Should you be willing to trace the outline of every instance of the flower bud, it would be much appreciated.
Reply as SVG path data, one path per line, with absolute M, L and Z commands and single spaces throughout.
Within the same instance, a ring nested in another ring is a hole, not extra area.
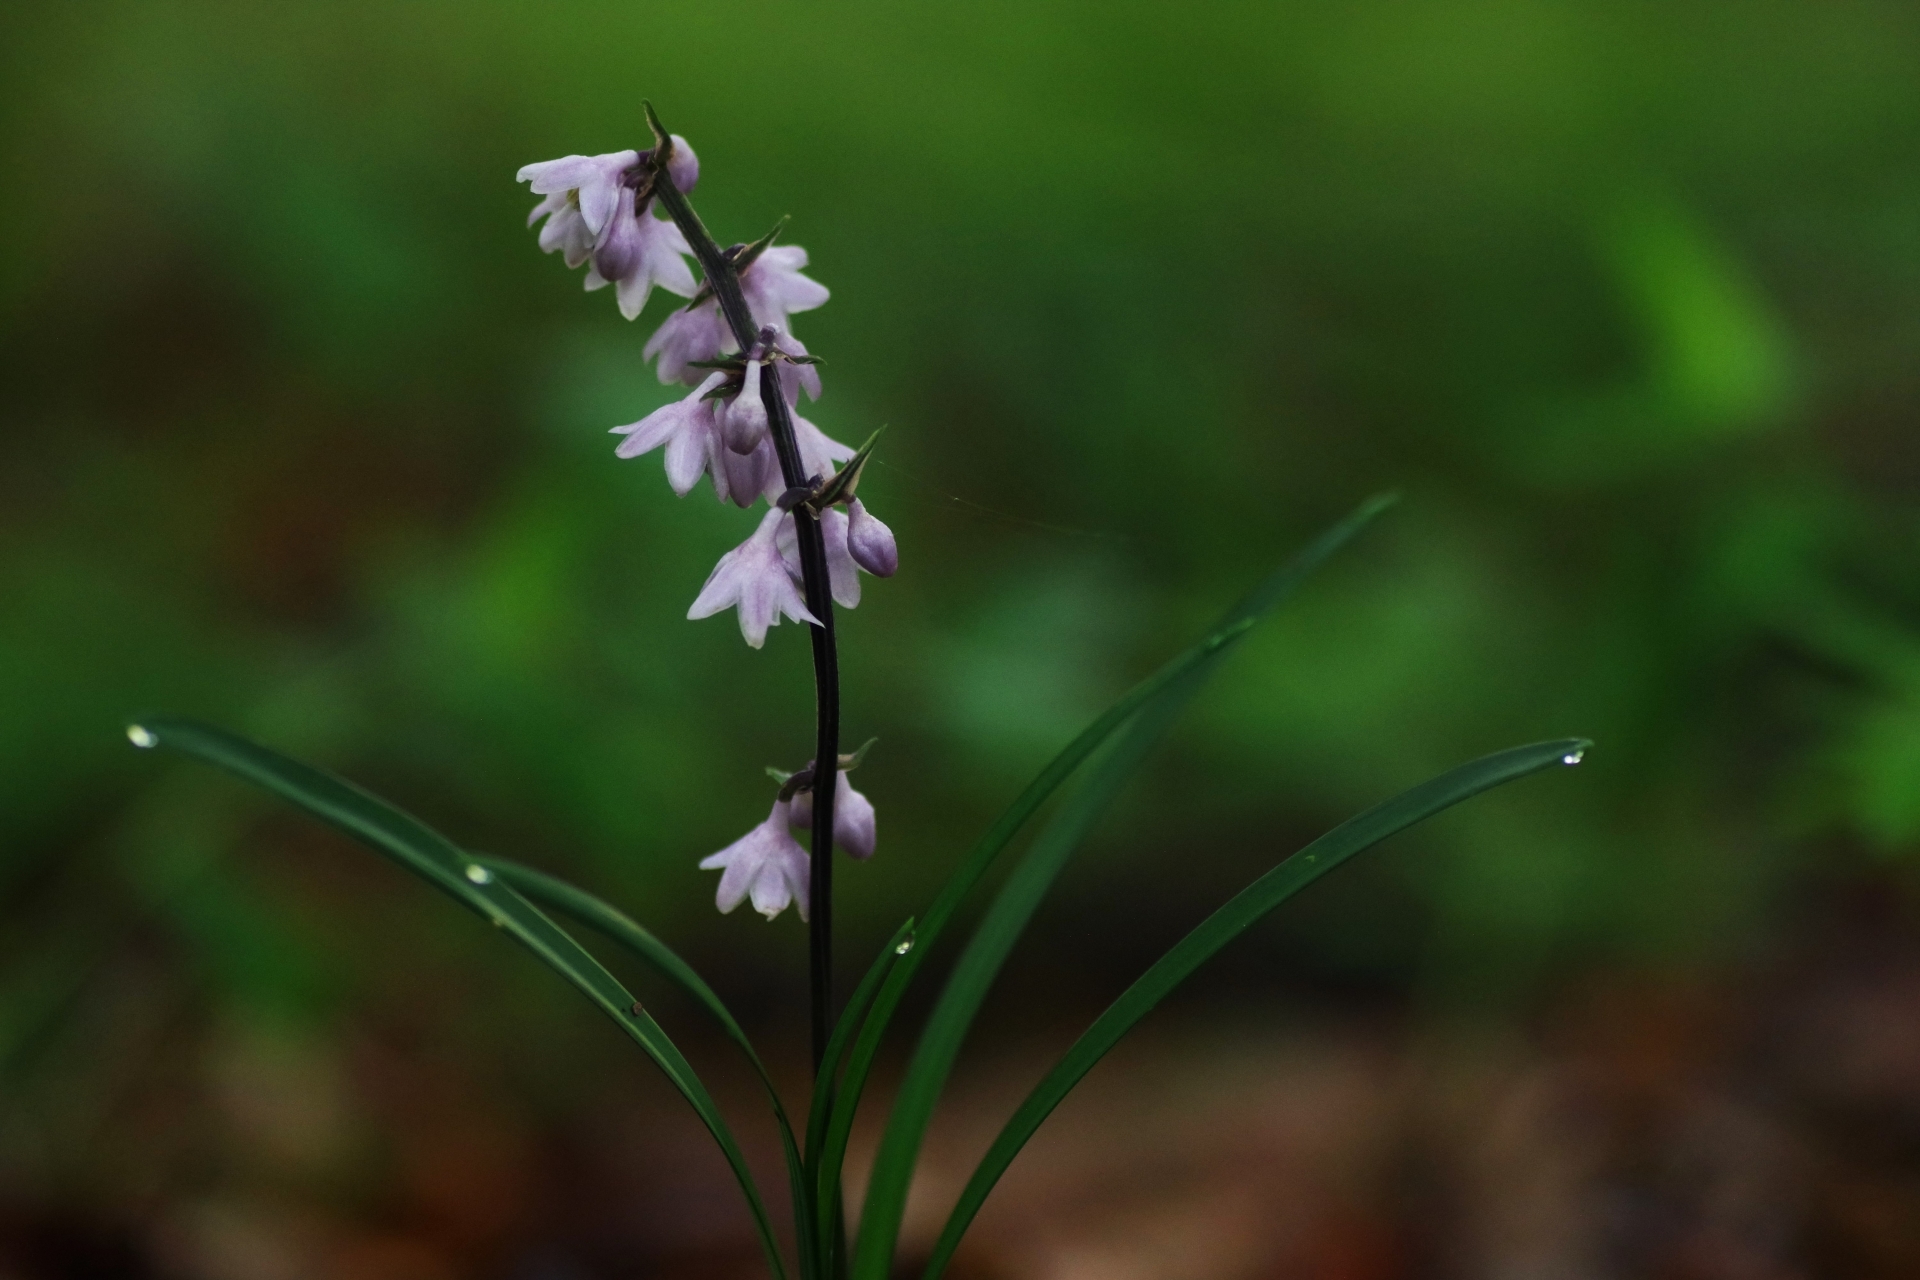
M 751 454 L 768 435 L 769 419 L 760 391 L 763 367 L 758 361 L 748 360 L 742 387 L 727 408 L 725 422 L 725 440 L 728 448 L 739 454 Z
M 869 513 L 857 498 L 848 503 L 848 548 L 855 562 L 874 576 L 891 577 L 897 570 L 898 563 L 896 542 L 888 526 Z
M 672 135 L 673 151 L 667 165 L 669 175 L 675 187 L 683 193 L 690 193 L 696 185 L 699 174 L 699 164 L 696 154 L 684 138 L 679 135 Z

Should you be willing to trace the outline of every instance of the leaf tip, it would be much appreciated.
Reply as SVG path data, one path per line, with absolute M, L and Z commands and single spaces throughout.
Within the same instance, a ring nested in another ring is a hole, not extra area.
M 1258 617 L 1248 617 L 1239 620 L 1215 633 L 1207 642 L 1208 650 L 1217 650 L 1231 643 L 1241 637 L 1257 623 Z
M 1386 490 L 1372 496 L 1362 504 L 1361 511 L 1364 518 L 1370 519 L 1381 514 L 1399 503 L 1404 495 L 1398 490 Z

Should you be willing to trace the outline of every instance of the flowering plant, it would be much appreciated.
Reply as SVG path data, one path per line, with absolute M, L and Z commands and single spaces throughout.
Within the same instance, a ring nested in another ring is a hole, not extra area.
M 797 1128 L 753 1046 L 720 997 L 658 937 L 612 904 L 530 866 L 478 855 L 354 784 L 207 725 L 170 718 L 145 719 L 127 730 L 138 747 L 166 746 L 223 767 L 295 803 L 421 875 L 521 942 L 602 1010 L 659 1066 L 704 1122 L 737 1177 L 774 1276 L 790 1275 L 780 1236 L 729 1125 L 695 1071 L 651 1014 L 555 917 L 569 918 L 638 955 L 710 1014 L 745 1055 L 763 1085 L 784 1149 L 792 1211 L 792 1262 L 802 1280 L 883 1280 L 892 1274 L 909 1186 L 924 1133 L 975 1013 L 1037 906 L 1100 813 L 1209 675 L 1255 623 L 1392 503 L 1376 497 L 1321 535 L 1256 586 L 1211 632 L 1132 689 L 1062 749 L 968 852 L 933 902 L 889 937 L 845 1001 L 833 989 L 833 846 L 862 861 L 876 853 L 876 806 L 849 781 L 867 749 L 841 753 L 835 610 L 859 604 L 862 573 L 887 578 L 899 567 L 894 535 L 857 495 L 875 439 L 851 449 L 799 415 L 800 393 L 820 397 L 819 363 L 792 332 L 792 316 L 824 304 L 829 292 L 805 274 L 806 251 L 775 242 L 783 228 L 722 250 L 688 203 L 700 169 L 687 141 L 666 131 L 648 105 L 651 147 L 529 164 L 518 175 L 541 199 L 532 212 L 541 248 L 586 271 L 587 290 L 612 286 L 622 315 L 636 319 L 656 286 L 687 301 L 667 317 L 643 348 L 664 382 L 688 385 L 685 396 L 616 432 L 620 459 L 661 451 L 670 486 L 683 497 L 706 477 L 720 501 L 767 508 L 741 544 L 721 558 L 687 612 L 694 619 L 734 609 L 746 643 L 758 649 L 782 618 L 806 625 L 812 645 L 817 710 L 812 760 L 779 782 L 766 819 L 697 865 L 718 872 L 717 907 L 728 913 L 745 901 L 771 920 L 792 905 L 809 930 L 813 1089 L 803 1126 Z M 1207 959 L 1302 888 L 1379 841 L 1481 791 L 1583 756 L 1585 741 L 1569 739 L 1513 748 L 1455 768 L 1349 820 L 1278 863 L 1199 925 L 1144 973 L 1089 1028 L 1015 1111 L 970 1178 L 922 1268 L 928 1280 L 941 1274 L 991 1188 L 1049 1113 L 1109 1049 Z M 905 993 L 964 901 L 1028 821 L 1071 778 L 1076 785 L 1000 886 L 960 953 L 922 1031 L 885 1127 L 853 1237 L 847 1233 L 842 1172 L 850 1134 L 877 1053 Z

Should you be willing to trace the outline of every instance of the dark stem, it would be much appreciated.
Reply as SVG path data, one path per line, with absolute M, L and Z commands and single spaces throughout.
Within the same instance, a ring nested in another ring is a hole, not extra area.
M 839 681 L 832 601 L 823 532 L 819 520 L 800 507 L 794 514 L 806 605 L 821 624 L 810 628 L 816 685 L 815 785 L 813 791 L 809 899 L 812 1057 L 817 1076 L 833 1023 L 832 962 L 832 843 L 839 749 Z M 750 356 L 763 340 L 744 299 L 735 266 L 710 235 L 657 158 L 651 172 L 653 192 L 686 237 L 742 352 Z M 804 474 L 791 413 L 782 389 L 777 361 L 762 370 L 761 391 L 785 486 L 790 489 L 806 485 L 813 478 Z

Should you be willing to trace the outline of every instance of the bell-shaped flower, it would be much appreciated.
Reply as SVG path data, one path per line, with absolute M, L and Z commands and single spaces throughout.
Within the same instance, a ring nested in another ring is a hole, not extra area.
M 774 246 L 763 251 L 740 275 L 741 289 L 756 327 L 779 330 L 778 346 L 789 354 L 806 355 L 806 348 L 790 331 L 790 314 L 822 305 L 829 296 L 825 287 L 798 272 L 808 259 L 805 250 L 795 246 Z M 643 349 L 643 359 L 659 356 L 658 375 L 664 383 L 688 378 L 688 367 L 740 349 L 716 299 L 710 295 L 669 315 Z M 782 364 L 783 382 L 797 381 L 806 388 L 811 399 L 820 397 L 819 374 L 810 364 L 788 364 Z M 797 393 L 788 385 L 787 395 L 792 401 Z
M 584 287 L 592 291 L 614 283 L 620 312 L 629 320 L 637 318 L 655 285 L 684 297 L 692 295 L 697 287 L 684 256 L 692 251 L 677 225 L 655 217 L 645 209 L 635 210 L 635 192 L 630 188 L 621 189 L 614 210 L 595 247 Z
M 716 490 L 726 499 L 727 473 L 716 468 L 715 455 L 719 447 L 719 426 L 715 413 L 720 402 L 709 395 L 725 381 L 725 374 L 715 372 L 688 395 L 657 410 L 637 422 L 611 429 L 625 437 L 616 448 L 616 455 L 623 459 L 638 457 L 664 445 L 665 471 L 675 494 L 685 496 L 704 473 L 714 470 Z M 760 493 L 757 485 L 748 501 Z
M 647 179 L 642 164 L 651 153 L 629 150 L 596 156 L 572 156 L 522 167 L 517 178 L 547 198 L 534 208 L 529 221 L 547 218 L 539 239 L 544 252 L 561 251 L 570 268 L 592 261 L 585 283 L 590 291 L 614 283 L 620 310 L 629 320 L 638 316 L 655 284 L 686 297 L 694 292 L 694 280 L 683 256 L 692 251 L 675 224 L 651 216 L 652 199 L 637 204 L 635 188 Z M 679 190 L 690 190 L 698 178 L 698 158 L 684 139 L 675 135 L 667 175 Z
M 849 503 L 847 536 L 851 557 L 859 566 L 875 576 L 890 577 L 897 571 L 897 548 L 894 537 L 889 527 L 868 512 L 861 501 L 856 498 Z
M 805 388 L 810 400 L 818 400 L 822 391 L 818 367 L 810 361 L 778 360 L 777 364 L 784 392 L 789 403 L 797 405 L 799 388 Z M 789 356 L 807 356 L 807 348 L 799 339 L 784 329 L 778 329 L 772 345 L 776 350 Z
M 841 769 L 838 773 L 833 817 L 834 843 L 855 859 L 865 860 L 873 855 L 876 844 L 876 816 L 874 807 L 867 797 L 852 788 L 846 771 Z M 789 819 L 793 827 L 804 830 L 811 830 L 812 816 L 812 791 L 803 791 L 791 801 Z
M 858 450 L 828 436 L 814 424 L 795 413 L 793 419 L 796 443 L 805 475 L 804 479 L 810 480 L 817 476 L 823 478 L 832 476 L 840 464 L 852 458 Z
M 742 455 L 722 446 L 718 451 L 719 467 L 726 477 L 725 491 L 720 496 L 743 508 L 750 507 L 760 496 L 769 496 L 770 501 L 784 490 L 777 455 L 769 434 L 753 452 Z M 716 477 L 716 490 L 723 488 Z
M 778 623 L 781 616 L 819 626 L 819 621 L 808 609 L 778 547 L 778 527 L 792 517 L 777 508 L 769 510 L 750 538 L 721 558 L 687 615 L 689 619 L 705 618 L 731 607 L 737 608 L 742 634 L 752 648 L 763 647 L 767 630 Z
M 791 833 L 791 801 L 776 801 L 767 819 L 732 844 L 700 861 L 700 869 L 723 871 L 716 894 L 716 905 L 722 913 L 729 913 L 750 897 L 753 907 L 771 921 L 791 903 L 795 905 L 803 922 L 808 918 L 809 857 Z
M 545 216 L 546 221 L 539 234 L 538 243 L 543 252 L 560 251 L 568 268 L 577 268 L 591 256 L 596 235 L 587 223 L 573 191 L 561 191 L 549 195 L 533 208 L 528 217 L 529 227 Z
M 826 435 L 816 426 L 796 413 L 792 419 L 803 472 L 802 482 L 831 476 L 839 464 L 853 457 L 857 451 Z M 788 487 L 769 433 L 751 455 L 733 455 L 750 459 L 762 468 L 763 486 L 753 493 L 775 503 L 786 493 Z M 734 499 L 742 505 L 749 505 L 751 500 L 736 483 L 733 493 Z
M 836 508 L 830 508 L 818 518 L 825 546 L 831 593 L 835 602 L 846 608 L 857 608 L 861 595 L 856 562 L 851 555 L 848 544 L 848 517 Z M 799 511 L 792 519 L 779 527 L 776 537 L 782 557 L 795 580 L 803 580 L 798 549 L 798 535 L 794 521 L 813 518 Z
M 694 362 L 714 360 L 737 346 L 716 301 L 709 299 L 678 309 L 668 315 L 643 348 L 643 360 L 659 357 L 658 374 L 662 382 L 669 383 L 693 378 L 700 370 L 689 368 Z
M 613 214 L 628 171 L 640 161 L 640 153 L 632 149 L 593 156 L 572 155 L 555 160 L 524 165 L 518 172 L 516 181 L 529 183 L 533 193 L 549 197 L 536 207 L 528 222 L 544 214 L 552 215 L 541 237 L 541 249 L 550 252 L 566 243 L 571 244 L 574 231 L 565 227 L 555 232 L 552 216 L 560 216 L 567 222 L 577 219 L 590 245 L 598 238 Z M 585 258 L 568 257 L 568 266 L 576 266 Z M 555 243 L 549 244 L 549 232 L 553 234 Z
M 666 475 L 676 494 L 684 497 L 704 474 L 710 475 L 717 498 L 745 508 L 770 491 L 776 496 L 785 490 L 778 483 L 778 465 L 769 438 L 751 454 L 739 455 L 724 447 L 721 417 L 725 407 L 723 398 L 713 394 L 727 382 L 727 374 L 716 371 L 685 397 L 660 408 L 639 421 L 610 429 L 624 438 L 615 451 L 621 459 L 641 456 L 663 446 Z
M 808 253 L 800 246 L 782 245 L 764 249 L 740 275 L 741 289 L 756 324 L 787 330 L 791 314 L 814 309 L 824 304 L 830 296 L 828 288 L 800 273 L 808 261 Z

